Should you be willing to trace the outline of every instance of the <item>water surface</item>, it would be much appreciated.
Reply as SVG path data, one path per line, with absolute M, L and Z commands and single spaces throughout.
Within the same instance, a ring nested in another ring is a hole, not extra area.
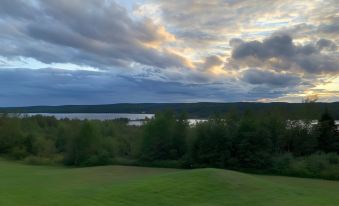
M 112 120 L 117 119 L 124 118 L 129 120 L 128 125 L 140 126 L 146 121 L 144 120 L 150 119 L 154 117 L 154 114 L 141 114 L 121 113 L 27 113 L 21 115 L 32 116 L 40 115 L 45 116 L 50 116 L 54 117 L 59 120 L 62 119 L 68 118 L 68 119 L 89 120 L 102 120 L 100 121 L 108 120 Z M 188 119 L 188 121 L 190 125 L 194 125 L 200 122 L 206 121 L 206 119 Z

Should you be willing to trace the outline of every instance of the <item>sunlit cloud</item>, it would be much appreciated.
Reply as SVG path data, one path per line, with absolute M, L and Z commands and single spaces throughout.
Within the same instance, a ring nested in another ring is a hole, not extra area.
M 15 79 L 16 75 L 22 78 L 37 75 L 47 75 L 48 71 L 55 73 L 56 70 L 85 78 L 89 85 L 99 94 L 103 87 L 86 72 L 100 76 L 99 81 L 110 82 L 107 86 L 120 88 L 117 84 L 132 88 L 136 93 L 143 94 L 143 101 L 256 101 L 281 101 L 300 102 L 308 95 L 319 95 L 319 101 L 339 101 L 339 4 L 337 0 L 285 0 L 259 1 L 241 0 L 188 0 L 184 1 L 138 0 L 112 0 L 102 1 L 80 0 L 52 0 L 44 1 L 2 0 L 0 10 L 0 72 L 14 71 L 5 74 Z M 7 82 L 6 90 L 1 91 L 7 102 L 12 102 L 8 95 L 16 86 L 16 82 Z M 117 101 L 105 93 L 107 97 L 96 98 L 102 102 Z M 136 102 L 140 100 L 140 95 L 124 99 L 129 102 Z M 60 77 L 52 80 L 54 83 L 73 80 Z M 38 87 L 43 87 L 39 80 L 31 80 Z M 25 73 L 24 70 L 36 70 L 36 73 Z M 70 92 L 75 85 L 67 84 Z M 38 90 L 26 90 L 37 95 Z M 80 98 L 86 103 L 90 97 Z M 65 98 L 69 104 L 75 100 Z M 110 78 L 104 80 L 101 73 Z M 86 87 L 81 88 L 83 96 Z M 58 87 L 53 87 L 56 93 Z

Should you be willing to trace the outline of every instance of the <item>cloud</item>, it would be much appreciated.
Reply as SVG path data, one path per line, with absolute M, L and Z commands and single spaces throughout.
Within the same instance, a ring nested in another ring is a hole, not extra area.
M 273 69 L 282 71 L 283 70 L 291 70 L 295 72 L 301 70 L 304 72 L 317 74 L 328 73 L 339 73 L 339 56 L 335 53 L 324 53 L 321 51 L 325 48 L 329 48 L 333 50 L 335 48 L 335 44 L 329 40 L 321 39 L 316 44 L 310 43 L 302 45 L 295 44 L 290 36 L 285 34 L 280 35 L 273 35 L 263 40 L 262 42 L 258 41 L 250 41 L 241 43 L 233 48 L 232 53 L 232 64 L 237 64 L 240 66 L 259 66 L 263 68 Z
M 337 49 L 337 44 L 336 46 L 335 42 L 332 41 L 327 39 L 320 39 L 316 44 L 319 49 L 319 50 L 323 50 L 324 49 L 330 51 L 336 51 Z
M 198 102 L 207 101 L 226 102 L 249 101 L 255 101 L 259 98 L 276 98 L 288 93 L 290 89 L 281 89 L 277 86 L 272 89 L 272 85 L 262 84 L 256 84 L 255 87 L 248 87 L 243 84 L 242 80 L 230 80 L 223 82 L 214 83 L 209 81 L 200 81 L 199 78 L 195 78 L 181 82 L 176 81 L 168 79 L 165 81 L 161 79 L 154 79 L 143 76 L 117 75 L 106 71 L 74 71 L 51 68 L 39 69 L 34 70 L 33 69 L 0 69 L 0 98 L 1 106 L 51 105 L 72 104 L 103 104 L 129 102 Z
M 298 96 L 329 80 L 339 74 L 339 56 L 338 15 L 339 9 L 337 0 L 310 1 L 276 0 L 269 1 L 265 0 L 252 1 L 244 0 L 173 0 L 169 1 L 151 0 L 136 1 L 139 5 L 132 6 L 133 2 L 106 0 L 99 1 L 89 0 L 2 0 L 0 8 L 0 68 L 1 89 L 0 97 L 3 104 L 39 104 L 39 100 L 46 104 L 131 102 L 142 101 L 150 102 L 155 101 L 253 101 L 260 99 Z M 18 69 L 8 69 L 26 67 L 30 69 L 45 68 L 36 70 Z M 128 4 L 128 10 L 121 6 Z M 86 68 L 92 72 L 80 71 Z M 67 71 L 62 68 L 79 71 Z
M 174 28 L 179 32 L 178 36 L 183 38 L 187 41 L 191 41 L 192 44 L 199 40 L 202 45 L 217 43 L 222 39 L 224 40 L 233 36 L 246 37 L 252 38 L 253 35 L 263 37 L 276 31 L 283 27 L 288 27 L 306 22 L 320 21 L 317 15 L 328 16 L 337 12 L 335 9 L 328 8 L 337 8 L 337 2 L 332 0 L 318 1 L 309 1 L 305 0 L 301 1 L 285 0 L 286 1 L 276 0 L 267 1 L 263 0 L 252 1 L 244 0 L 211 0 L 207 1 L 203 0 L 187 0 L 183 1 L 177 0 L 168 1 L 152 0 L 146 0 L 146 4 L 141 5 L 143 11 L 148 6 L 150 11 L 158 10 L 157 14 L 160 21 L 166 22 L 169 28 Z
M 242 80 L 251 84 L 258 85 L 264 84 L 267 85 L 277 87 L 282 87 L 295 86 L 301 83 L 301 81 L 300 77 L 296 76 L 297 75 L 283 73 L 279 73 L 272 71 L 267 71 L 256 69 L 248 69 L 242 73 Z
M 324 15 L 325 19 L 322 18 L 323 22 L 319 25 L 318 30 L 320 32 L 322 32 L 328 34 L 337 34 L 339 31 L 339 22 L 338 24 L 339 18 L 338 13 L 337 14 L 332 16 L 333 15 Z M 338 7 L 339 8 L 338 2 L 336 2 L 337 5 L 336 10 L 337 8 L 336 12 L 337 12 L 339 11 Z
M 217 55 L 212 55 L 207 57 L 206 57 L 203 62 L 199 65 L 198 64 L 199 69 L 201 69 L 203 71 L 207 71 L 217 67 L 221 67 L 224 63 L 224 59 L 221 57 Z
M 82 0 L 68 1 L 64 0 L 30 1 L 21 1 L 17 0 L 11 1 L 5 0 L 2 4 L 0 11 L 0 25 L 12 29 L 4 30 L 0 36 L 0 42 L 4 46 L 0 48 L 0 55 L 7 57 L 21 56 L 34 58 L 45 63 L 72 63 L 84 65 L 88 65 L 101 68 L 109 68 L 113 66 L 129 67 L 131 63 L 135 62 L 140 64 L 162 68 L 173 67 L 185 67 L 187 61 L 184 57 L 165 48 L 155 48 L 146 45 L 161 45 L 174 40 L 175 36 L 169 33 L 163 26 L 156 24 L 150 19 L 145 18 L 140 20 L 132 19 L 124 8 L 120 6 L 113 1 L 100 1 Z
M 31 69 L 0 69 L 0 98 L 1 106 L 49 105 L 72 104 L 94 104 L 132 102 L 186 102 L 209 101 L 238 101 L 243 98 L 250 100 L 255 100 L 256 96 L 246 95 L 246 91 L 235 83 L 182 83 L 174 81 L 165 81 L 152 79 L 139 76 L 130 76 L 113 74 L 107 71 L 74 71 L 51 68 L 33 70 Z

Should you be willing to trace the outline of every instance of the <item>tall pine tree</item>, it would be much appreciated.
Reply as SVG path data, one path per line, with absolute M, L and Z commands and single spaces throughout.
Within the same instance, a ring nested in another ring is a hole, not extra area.
M 318 123 L 317 128 L 318 143 L 319 149 L 325 152 L 335 152 L 339 153 L 339 138 L 337 126 L 336 127 L 335 121 L 328 111 L 326 110 L 322 115 Z

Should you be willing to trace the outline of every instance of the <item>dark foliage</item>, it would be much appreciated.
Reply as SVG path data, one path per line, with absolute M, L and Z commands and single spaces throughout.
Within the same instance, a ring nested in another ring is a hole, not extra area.
M 186 136 L 188 125 L 187 121 L 183 117 L 177 120 L 175 116 L 172 112 L 165 112 L 156 114 L 154 119 L 151 119 L 145 126 L 143 134 L 143 142 L 141 152 L 141 159 L 146 161 L 165 160 L 174 160 L 179 159 L 183 156 L 186 151 Z
M 317 127 L 317 134 L 319 145 L 319 149 L 325 152 L 339 152 L 339 137 L 337 127 L 333 118 L 327 111 L 320 117 L 319 123 Z
M 195 164 L 218 167 L 224 167 L 228 166 L 231 159 L 232 134 L 230 132 L 226 121 L 220 118 L 216 117 L 216 118 L 211 119 L 207 122 L 202 123 L 197 125 L 196 129 L 197 131 L 197 136 L 192 147 L 192 158 Z
M 311 103 L 286 103 L 282 102 L 264 103 L 248 102 L 226 103 L 202 102 L 200 103 L 141 103 L 131 104 L 127 103 L 100 105 L 76 105 L 54 106 L 44 106 L 22 107 L 14 107 L 0 108 L 0 112 L 23 113 L 154 113 L 152 114 L 166 110 L 170 110 L 178 114 L 185 112 L 191 117 L 207 118 L 214 114 L 228 113 L 235 110 L 242 114 L 248 111 L 250 111 L 258 115 L 265 113 L 270 113 L 292 119 L 317 119 L 326 107 L 335 119 L 339 119 L 339 102 L 329 103 L 319 103 L 315 102 Z
M 264 112 L 260 113 L 249 111 L 243 113 L 233 110 L 224 116 L 216 115 L 205 122 L 201 122 L 195 125 L 189 125 L 185 114 L 178 115 L 170 111 L 158 113 L 144 125 L 140 127 L 128 126 L 126 120 L 99 121 L 57 120 L 52 117 L 35 116 L 29 117 L 0 115 L 0 155 L 6 157 L 14 159 L 20 159 L 32 164 L 46 164 L 63 163 L 68 165 L 83 166 L 114 164 L 130 164 L 152 166 L 193 168 L 198 167 L 213 167 L 265 172 L 287 175 L 310 177 L 318 177 L 332 179 L 339 179 L 339 134 L 333 118 L 327 110 L 322 114 L 317 125 L 308 120 L 298 119 L 287 119 L 279 113 L 271 112 Z

